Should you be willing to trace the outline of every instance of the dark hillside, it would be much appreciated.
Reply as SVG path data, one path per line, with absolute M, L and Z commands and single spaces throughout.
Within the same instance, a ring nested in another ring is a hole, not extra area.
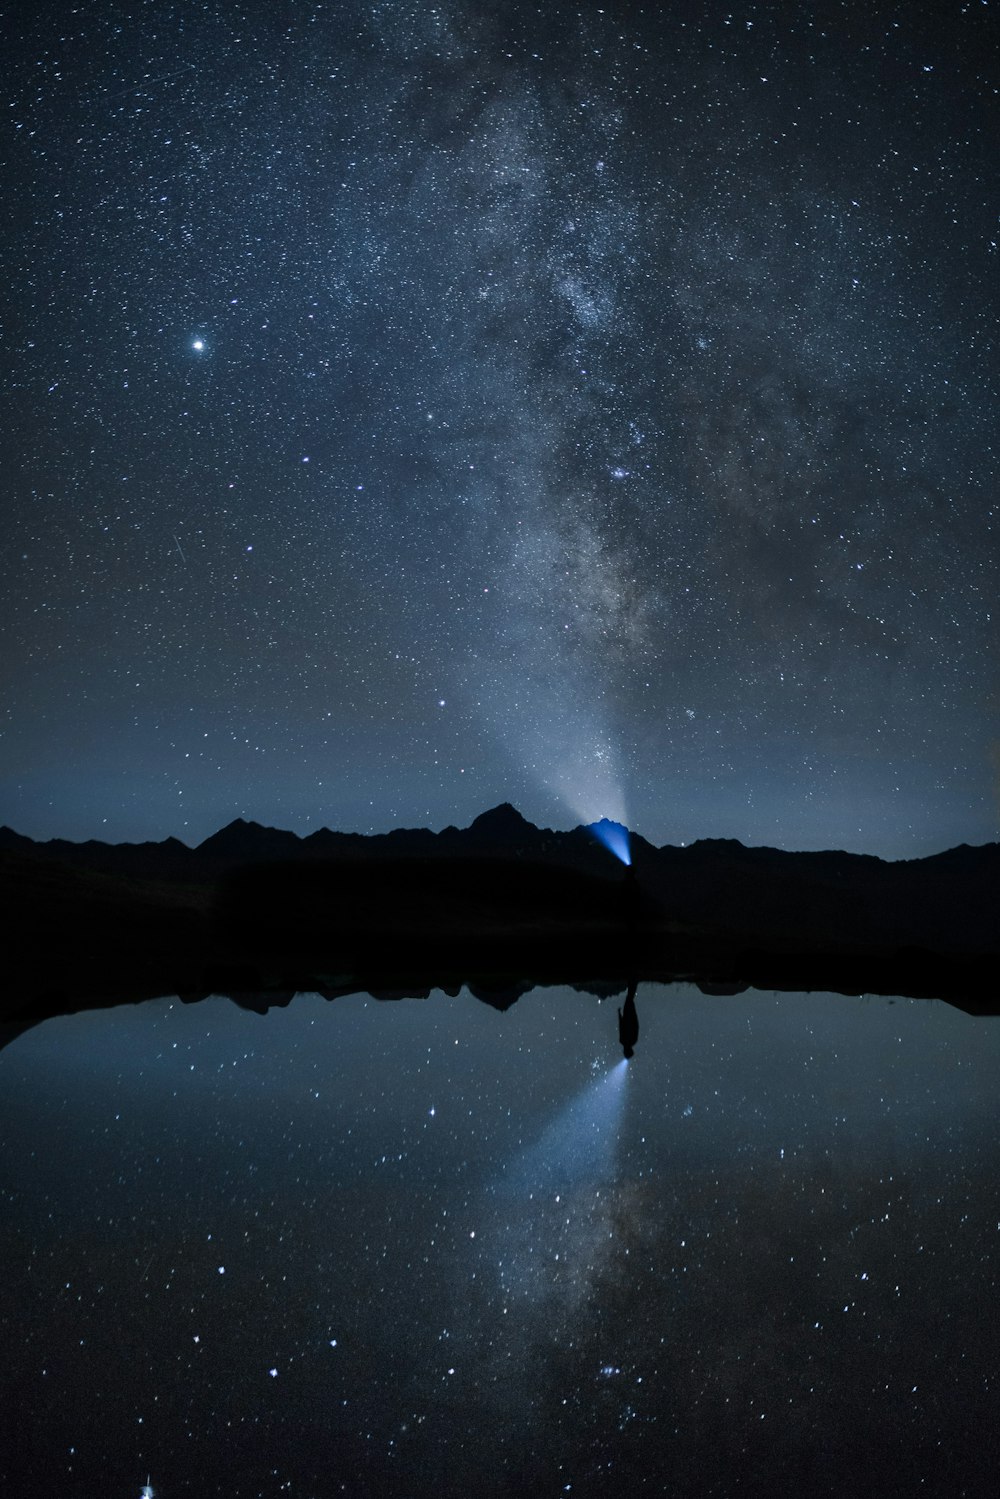
M 628 871 L 584 828 L 560 833 L 536 828 L 506 804 L 484 814 L 467 829 L 405 830 L 370 838 L 321 830 L 307 837 L 237 820 L 193 850 L 175 840 L 135 845 L 36 843 L 0 829 L 0 896 L 8 920 L 8 982 L 1 1019 L 19 1020 L 95 1002 L 173 992 L 284 990 L 346 984 L 395 992 L 424 984 L 459 984 L 473 977 L 492 992 L 512 993 L 531 979 L 614 982 L 623 974 L 668 979 L 682 975 L 722 989 L 742 985 L 950 995 L 980 1007 L 992 1005 L 1000 948 L 1000 846 L 961 847 L 924 860 L 895 863 L 840 852 L 790 853 L 720 839 L 658 849 L 631 834 L 632 868 Z

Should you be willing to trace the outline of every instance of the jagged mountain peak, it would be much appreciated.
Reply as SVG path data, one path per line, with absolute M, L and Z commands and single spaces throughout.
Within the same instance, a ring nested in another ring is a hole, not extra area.
M 531 823 L 509 802 L 504 802 L 476 817 L 468 829 L 468 833 L 503 841 L 537 834 L 539 830 Z
M 197 851 L 202 854 L 219 855 L 244 854 L 251 857 L 265 849 L 269 852 L 277 848 L 292 849 L 298 846 L 301 841 L 296 833 L 270 827 L 241 818 L 237 818 L 198 845 Z

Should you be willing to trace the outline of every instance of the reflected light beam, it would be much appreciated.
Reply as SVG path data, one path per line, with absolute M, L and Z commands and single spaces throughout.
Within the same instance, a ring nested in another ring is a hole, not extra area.
M 628 1068 L 626 1060 L 622 1059 L 577 1095 L 547 1127 L 535 1144 L 527 1148 L 512 1164 L 505 1176 L 506 1187 L 518 1192 L 554 1189 L 590 1179 L 607 1180 L 615 1173 L 619 1132 Z

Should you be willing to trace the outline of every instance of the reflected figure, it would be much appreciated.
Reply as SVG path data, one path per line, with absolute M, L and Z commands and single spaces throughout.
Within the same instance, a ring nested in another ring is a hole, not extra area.
M 638 983 L 634 980 L 629 986 L 624 1006 L 618 1009 L 619 1038 L 626 1059 L 632 1058 L 639 1033 L 639 1025 L 635 1001 Z

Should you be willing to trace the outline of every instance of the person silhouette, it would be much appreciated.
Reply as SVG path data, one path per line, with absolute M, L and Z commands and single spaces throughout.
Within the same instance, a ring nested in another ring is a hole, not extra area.
M 639 1033 L 639 1025 L 635 1001 L 638 984 L 633 980 L 629 986 L 624 1006 L 618 1009 L 619 1039 L 626 1059 L 632 1058 Z
M 622 918 L 626 927 L 633 927 L 638 923 L 640 914 L 640 894 L 638 882 L 634 867 L 630 864 L 625 867 L 621 888 L 621 902 Z

